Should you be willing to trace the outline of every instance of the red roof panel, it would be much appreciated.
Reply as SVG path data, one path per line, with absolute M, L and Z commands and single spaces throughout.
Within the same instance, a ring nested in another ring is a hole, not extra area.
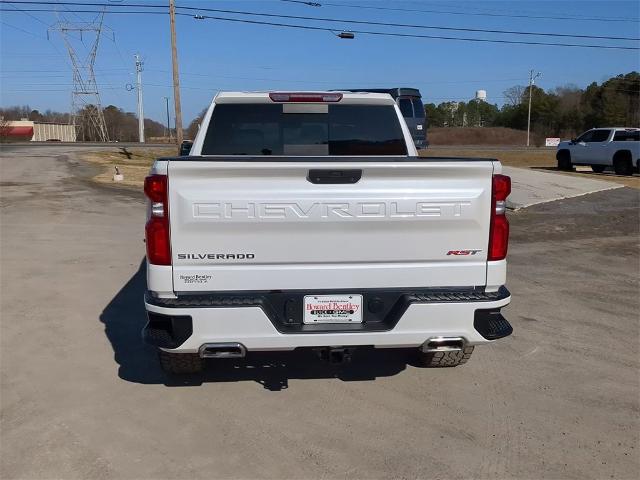
M 6 130 L 6 136 L 33 136 L 33 130 L 34 130 L 32 126 L 19 126 L 13 127 L 9 126 Z

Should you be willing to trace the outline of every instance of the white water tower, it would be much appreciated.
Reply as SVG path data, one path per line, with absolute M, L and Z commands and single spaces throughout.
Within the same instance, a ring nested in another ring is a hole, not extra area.
M 487 94 L 486 90 L 477 90 L 475 96 L 476 100 L 485 102 L 487 99 Z

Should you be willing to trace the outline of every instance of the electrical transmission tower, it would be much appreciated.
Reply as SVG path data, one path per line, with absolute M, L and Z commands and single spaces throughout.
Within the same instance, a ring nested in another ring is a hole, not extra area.
M 108 142 L 108 134 L 102 108 L 97 84 L 94 71 L 94 66 L 103 27 L 104 11 L 91 22 L 71 22 L 59 20 L 50 30 L 60 33 L 68 50 L 73 70 L 73 86 L 71 106 L 71 114 L 72 124 L 77 128 L 77 136 L 81 139 Z M 92 43 L 85 45 L 85 40 Z

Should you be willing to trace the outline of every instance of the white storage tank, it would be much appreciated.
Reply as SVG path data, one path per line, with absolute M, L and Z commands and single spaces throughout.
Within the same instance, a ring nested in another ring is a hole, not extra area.
M 486 101 L 487 97 L 487 93 L 486 90 L 478 90 L 477 89 L 475 98 L 478 100 L 482 101 Z

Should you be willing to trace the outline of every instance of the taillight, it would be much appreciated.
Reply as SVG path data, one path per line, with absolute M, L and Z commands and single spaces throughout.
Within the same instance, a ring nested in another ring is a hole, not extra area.
M 269 94 L 269 98 L 274 102 L 300 102 L 304 103 L 327 102 L 339 102 L 343 97 L 343 93 L 295 93 L 273 92 Z
M 492 199 L 488 256 L 489 261 L 501 260 L 506 258 L 508 246 L 509 230 L 509 225 L 505 214 L 506 210 L 506 200 L 511 191 L 511 179 L 507 176 L 498 174 L 493 176 L 492 183 Z
M 145 178 L 144 191 L 150 202 L 150 215 L 145 227 L 145 231 L 147 256 L 149 263 L 157 265 L 171 265 L 171 252 L 170 247 L 169 224 L 168 196 L 167 189 L 167 179 L 166 175 L 150 175 Z

